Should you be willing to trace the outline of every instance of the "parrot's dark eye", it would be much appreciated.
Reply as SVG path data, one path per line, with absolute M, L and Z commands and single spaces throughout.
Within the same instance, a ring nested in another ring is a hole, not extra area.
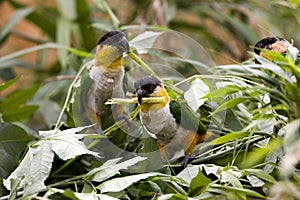
M 152 84 L 146 84 L 142 86 L 143 90 L 146 91 L 147 95 L 148 94 L 154 93 L 153 92 L 157 86 L 157 85 L 150 83 Z

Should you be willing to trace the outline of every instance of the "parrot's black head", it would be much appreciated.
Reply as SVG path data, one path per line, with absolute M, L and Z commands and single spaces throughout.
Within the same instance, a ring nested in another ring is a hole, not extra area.
M 138 98 L 138 101 L 140 105 L 142 102 L 142 98 L 145 97 L 150 97 L 150 95 L 154 93 L 154 92 L 158 86 L 162 86 L 162 82 L 156 78 L 152 76 L 146 76 L 137 80 L 134 84 Z
M 113 46 L 117 48 L 119 53 L 121 54 L 125 52 L 129 52 L 130 49 L 129 44 L 126 38 L 126 36 L 123 32 L 117 31 L 112 31 L 107 33 L 102 36 L 97 44 L 98 45 L 102 46 L 106 45 L 109 46 Z
M 267 37 L 262 39 L 255 44 L 254 51 L 257 55 L 260 55 L 261 53 L 261 49 L 265 49 L 277 52 L 282 53 L 287 50 L 287 49 L 290 44 L 288 41 L 283 38 L 276 36 L 270 36 L 272 37 Z

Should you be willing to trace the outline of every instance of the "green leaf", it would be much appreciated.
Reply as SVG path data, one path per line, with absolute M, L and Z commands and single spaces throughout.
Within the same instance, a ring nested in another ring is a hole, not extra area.
M 202 97 L 210 91 L 208 86 L 205 83 L 205 82 L 199 79 L 195 79 L 191 84 L 191 87 L 184 93 L 184 97 L 190 107 L 191 107 L 194 112 L 196 112 L 200 106 L 201 106 L 205 103 L 206 99 Z
M 237 98 L 231 99 L 220 105 L 215 111 L 211 113 L 211 116 L 219 112 L 233 107 L 239 104 L 248 100 L 252 99 L 252 97 L 241 97 Z
M 283 142 L 285 152 L 288 154 L 291 154 L 295 152 L 298 144 L 297 142 L 299 138 L 300 134 L 299 129 L 300 131 L 300 119 L 298 119 L 291 122 L 284 127 L 285 133 Z
M 109 6 L 106 2 L 105 0 L 94 0 L 94 1 L 98 7 L 102 9 L 103 10 L 108 13 L 111 18 L 113 25 L 115 29 L 119 29 L 120 23 L 120 22 Z
M 78 134 L 78 132 L 91 127 L 95 125 L 90 125 L 92 126 L 79 127 L 75 128 L 67 129 L 63 131 L 57 130 L 39 131 L 39 134 L 50 142 L 52 151 L 54 151 L 56 155 L 63 160 L 66 160 L 74 158 L 77 156 L 81 155 L 86 154 L 92 155 L 96 157 L 99 157 L 98 153 L 91 151 L 88 150 L 85 145 L 81 140 L 84 137 L 88 136 L 93 135 L 93 134 Z
M 26 18 L 27 19 L 38 27 L 44 32 L 49 35 L 49 36 L 52 40 L 55 39 L 56 23 L 56 16 L 60 15 L 59 14 L 58 12 L 51 7 L 42 6 L 42 4 L 39 4 L 38 9 L 38 11 L 30 13 Z M 18 9 L 23 8 L 27 8 L 28 6 L 27 4 L 23 4 L 19 2 L 21 1 L 10 1 L 10 5 L 11 5 Z
M 66 189 L 65 190 L 62 194 L 63 198 L 67 198 L 69 200 L 79 200 L 79 197 L 78 199 L 74 193 L 74 191 L 73 191 L 69 188 L 68 188 Z
M 63 0 L 56 0 L 58 8 L 59 8 L 62 14 L 66 17 L 71 20 L 75 20 L 77 18 L 76 5 L 76 1 L 74 0 L 67 1 Z
M 152 48 L 154 44 L 157 39 L 163 32 L 146 31 L 138 35 L 129 42 L 130 46 L 134 47 L 138 52 L 138 53 L 142 54 L 143 53 L 147 53 L 148 49 Z
M 114 30 L 113 24 L 112 26 L 110 23 L 106 22 L 102 22 L 100 23 L 93 23 L 92 26 L 94 28 L 105 31 L 109 32 L 110 31 Z
M 246 176 L 249 181 L 249 183 L 250 183 L 252 187 L 262 187 L 265 183 L 257 177 L 253 175 L 248 175 Z
M 3 181 L 5 186 L 9 191 L 11 188 L 11 182 L 14 181 L 20 182 L 19 188 L 24 188 L 24 195 L 32 194 L 37 192 L 45 188 L 44 182 L 47 178 L 49 176 L 52 164 L 54 158 L 54 154 L 51 149 L 51 145 L 49 141 L 41 141 L 37 147 L 30 147 L 25 156 L 20 164 L 8 178 Z
M 209 98 L 214 99 L 226 96 L 226 95 L 238 92 L 242 90 L 242 88 L 238 87 L 239 86 L 228 84 L 230 85 L 227 85 L 223 87 L 212 91 L 203 96 L 203 98 Z
M 13 108 L 18 106 L 24 103 L 32 97 L 36 92 L 39 88 L 39 85 L 36 85 L 29 88 L 22 90 L 21 90 L 10 95 L 3 100 L 0 105 L 0 109 L 13 109 Z
M 188 190 L 189 196 L 197 196 L 203 193 L 207 188 L 211 182 L 212 182 L 210 178 L 206 177 L 202 172 L 200 168 L 199 167 L 197 176 L 192 179 L 190 185 L 189 189 Z
M 239 180 L 239 178 L 238 180 L 239 174 L 232 174 L 237 171 L 229 170 L 225 170 L 225 168 L 223 172 L 222 170 L 222 174 L 221 176 L 223 180 L 222 181 L 223 183 L 226 179 L 226 182 L 229 182 L 233 187 L 238 188 L 243 188 L 243 186 Z M 245 194 L 241 193 L 235 193 L 234 195 L 238 197 L 238 199 L 244 199 L 246 200 L 246 198 Z
M 261 148 L 258 147 L 253 149 L 251 152 L 249 152 L 244 160 L 241 164 L 241 167 L 244 168 L 248 168 L 251 166 L 255 166 L 253 165 L 257 164 L 266 157 L 266 155 L 270 153 L 271 152 L 276 150 L 282 146 L 282 141 L 278 139 L 271 139 L 270 141 L 265 147 Z
M 231 132 L 233 133 L 229 133 L 225 135 L 219 137 L 213 140 L 208 144 L 212 145 L 217 145 L 226 143 L 230 141 L 244 137 L 248 135 L 250 133 L 242 132 Z
M 1 92 L 10 86 L 14 83 L 19 80 L 19 77 L 15 77 L 15 78 L 10 80 L 6 82 L 1 84 L 0 87 L 0 92 Z
M 236 187 L 226 186 L 214 184 L 211 186 L 212 188 L 221 189 L 227 192 L 235 192 L 239 194 L 244 194 L 248 196 L 254 197 L 261 198 L 265 199 L 265 196 L 262 195 L 255 191 L 248 189 L 240 188 Z
M 20 21 L 25 17 L 34 11 L 36 9 L 33 7 L 27 7 L 25 8 L 19 9 L 14 12 L 14 13 L 10 18 L 10 20 L 2 30 L 0 34 L 0 43 L 2 43 L 4 38 L 5 38 L 14 26 L 14 25 Z
M 64 190 L 55 188 L 51 188 L 43 197 L 46 199 L 64 199 L 68 198 L 70 200 L 69 198 L 73 199 L 77 199 L 84 200 L 88 199 L 94 200 L 98 199 L 109 200 L 119 200 L 116 198 L 112 197 L 108 195 L 101 194 L 97 194 L 93 192 L 87 193 L 83 193 L 73 192 L 72 190 L 68 189 Z
M 0 162 L 0 178 L 6 178 L 16 167 L 21 154 L 24 150 L 26 148 L 26 144 L 32 140 L 34 139 L 34 138 L 28 135 L 24 129 L 14 124 L 8 123 L 0 123 L 0 147 L 1 151 Z
M 39 107 L 40 106 L 33 105 L 29 105 L 27 106 L 15 107 L 11 109 L 5 109 L 2 114 L 2 117 L 4 121 L 9 122 L 19 121 L 23 119 L 25 119 L 33 114 Z
M 101 191 L 101 193 L 110 192 L 117 192 L 121 191 L 125 189 L 134 183 L 146 179 L 150 177 L 163 175 L 164 177 L 165 175 L 159 173 L 151 172 L 152 173 L 147 173 L 135 175 L 125 176 L 126 177 L 117 178 L 107 181 L 99 186 L 98 189 L 102 190 Z
M 65 46 L 70 46 L 71 34 L 71 21 L 64 17 L 62 17 L 58 19 L 57 26 L 56 38 L 56 42 Z M 58 52 L 59 59 L 62 66 L 65 68 L 67 64 L 67 59 L 68 51 L 65 49 L 59 49 Z
M 91 170 L 87 175 L 89 176 L 93 176 L 92 181 L 101 182 L 115 175 L 120 173 L 120 170 L 124 170 L 129 168 L 129 167 L 134 165 L 141 161 L 147 159 L 139 156 L 119 163 L 118 163 L 121 159 L 122 158 L 118 158 L 110 160 L 109 160 L 102 165 L 101 167 Z

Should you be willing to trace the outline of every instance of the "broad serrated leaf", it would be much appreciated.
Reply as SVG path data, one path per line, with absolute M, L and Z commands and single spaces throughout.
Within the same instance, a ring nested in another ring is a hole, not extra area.
M 49 175 L 51 170 L 54 157 L 54 153 L 51 149 L 51 145 L 49 141 L 41 141 L 36 149 L 35 150 L 34 148 L 33 157 L 30 164 L 30 172 L 31 180 L 27 183 L 25 185 L 24 191 L 24 195 L 29 194 L 31 194 L 39 191 L 45 188 L 46 187 L 44 183 L 46 179 L 47 179 Z M 25 175 L 28 176 L 29 174 Z
M 18 106 L 24 103 L 32 97 L 36 92 L 39 88 L 39 85 L 36 85 L 29 88 L 22 90 L 16 92 L 10 95 L 4 99 L 3 100 L 0 105 L 0 109 L 10 109 Z
M 146 158 L 138 156 L 139 157 L 137 157 L 118 163 L 121 159 L 122 158 L 112 159 L 114 160 L 109 160 L 102 165 L 101 167 L 91 170 L 87 175 L 93 175 L 92 181 L 102 182 L 103 181 L 115 175 L 120 173 L 120 170 L 124 170 L 129 168 L 129 167 L 134 165 L 141 161 L 145 160 Z
M 1 154 L 0 159 L 0 178 L 5 178 L 16 168 L 17 164 L 22 152 L 26 149 L 26 144 L 34 139 L 34 138 L 28 135 L 26 131 L 21 127 L 17 125 L 9 123 L 0 123 L 0 150 Z
M 32 149 L 30 148 L 27 152 L 19 166 L 12 172 L 8 178 L 3 180 L 3 183 L 5 187 L 9 190 L 11 190 L 12 187 L 14 182 L 16 182 L 20 183 L 19 186 L 19 188 L 23 188 L 24 187 L 26 182 L 31 179 L 30 174 L 30 169 L 32 157 Z M 28 175 L 29 175 L 29 176 L 25 176 Z
M 36 9 L 33 7 L 27 7 L 25 8 L 19 9 L 15 11 L 13 15 L 11 16 L 9 21 L 6 25 L 2 30 L 0 34 L 0 43 L 2 43 L 4 38 L 5 38 L 14 26 L 17 23 L 25 17 L 34 11 Z
M 32 194 L 37 192 L 45 188 L 44 182 L 47 178 L 49 176 L 52 164 L 54 158 L 54 154 L 51 149 L 51 145 L 49 141 L 41 141 L 36 148 L 30 147 L 21 163 L 15 170 L 8 178 L 4 180 L 4 184 L 6 188 L 10 190 L 10 185 L 11 181 L 20 181 L 19 187 L 24 189 L 24 195 Z
M 205 95 L 210 91 L 208 86 L 203 81 L 199 79 L 195 79 L 191 84 L 191 87 L 184 93 L 184 97 L 188 104 L 192 109 L 195 113 L 198 109 L 198 108 L 204 104 L 206 100 L 205 98 L 201 98 Z
M 39 107 L 40 106 L 31 105 L 26 106 L 16 107 L 12 109 L 5 109 L 2 113 L 2 117 L 4 121 L 9 122 L 19 121 L 28 117 L 32 115 Z
M 255 176 L 253 175 L 248 175 L 246 176 L 249 181 L 249 183 L 250 183 L 252 187 L 262 187 L 265 183 Z
M 8 81 L 4 83 L 0 84 L 0 92 L 1 92 L 7 88 L 18 80 L 19 80 L 19 77 L 15 77 L 15 78 Z
M 192 179 L 189 187 L 188 192 L 190 196 L 196 196 L 202 194 L 207 188 L 211 182 L 212 182 L 210 178 L 206 177 L 202 172 L 200 168 L 198 168 L 198 172 L 197 176 Z
M 135 175 L 132 175 L 119 178 L 116 178 L 105 182 L 98 187 L 101 191 L 101 193 L 112 192 L 117 192 L 121 191 L 125 189 L 134 183 L 146 179 L 150 177 L 163 175 L 164 177 L 165 175 L 159 173 L 151 172 L 152 173 L 147 173 Z
M 134 47 L 140 54 L 144 53 L 148 51 L 148 49 L 152 48 L 156 40 L 163 32 L 145 31 L 134 38 L 129 42 L 130 46 Z
M 77 156 L 85 154 L 89 154 L 95 156 L 95 157 L 99 157 L 98 153 L 88 150 L 85 145 L 82 141 L 79 140 L 83 138 L 84 137 L 92 135 L 90 134 L 76 134 L 79 132 L 85 129 L 93 126 L 92 124 L 91 126 L 79 127 L 75 128 L 67 129 L 63 131 L 58 130 L 40 131 L 39 130 L 40 135 L 46 138 L 50 141 L 52 150 L 63 160 L 66 160 L 74 158 Z
M 61 199 L 72 196 L 74 195 L 77 199 L 82 200 L 96 200 L 100 199 L 107 200 L 116 200 L 118 199 L 107 195 L 102 194 L 88 193 L 80 193 L 74 192 L 69 189 L 63 190 L 55 188 L 51 188 L 43 197 L 47 199 L 50 199 L 48 198 L 52 196 L 51 195 L 59 193 L 61 194 L 60 199 Z

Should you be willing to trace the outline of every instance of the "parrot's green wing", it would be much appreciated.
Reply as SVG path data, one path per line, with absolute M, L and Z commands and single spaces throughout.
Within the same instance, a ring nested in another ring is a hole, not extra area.
M 80 86 L 75 90 L 74 102 L 73 105 L 72 110 L 74 118 L 74 123 L 75 121 L 76 126 L 81 126 L 90 125 L 91 123 L 87 116 L 87 109 L 89 101 L 88 99 L 89 93 L 94 82 L 90 77 L 88 73 L 86 72 L 84 72 L 81 78 Z
M 196 132 L 201 134 L 205 134 L 207 130 L 203 123 L 200 120 L 186 103 L 182 103 L 176 100 L 171 100 L 169 106 L 170 104 L 170 111 L 176 120 L 176 122 L 180 124 L 183 128 L 191 130 L 193 130 Z

